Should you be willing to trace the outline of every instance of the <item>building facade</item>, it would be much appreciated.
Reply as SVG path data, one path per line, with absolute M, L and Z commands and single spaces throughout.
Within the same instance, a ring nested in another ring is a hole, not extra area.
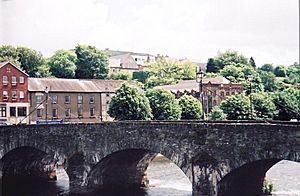
M 29 113 L 28 87 L 28 75 L 23 71 L 19 68 L 13 64 L 9 62 L 0 63 L 0 76 L 1 80 L 0 85 L 1 92 L 0 93 L 0 124 L 11 124 L 26 123 L 30 123 L 26 117 Z
M 213 78 L 203 78 L 202 83 L 203 108 L 205 113 L 207 114 L 211 111 L 213 107 L 218 106 L 224 100 L 229 96 L 236 94 L 240 94 L 243 93 L 243 85 L 236 83 L 232 83 L 224 77 L 221 76 Z M 202 102 L 202 99 L 200 95 L 200 84 L 195 81 L 197 80 L 182 80 L 178 84 L 161 86 L 159 87 L 171 91 L 178 98 L 184 95 L 191 95 L 197 98 Z

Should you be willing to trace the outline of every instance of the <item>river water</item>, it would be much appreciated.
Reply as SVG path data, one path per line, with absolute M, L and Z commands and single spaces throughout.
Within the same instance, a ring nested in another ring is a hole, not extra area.
M 125 192 L 100 192 L 87 195 L 90 196 L 160 196 L 192 196 L 192 186 L 189 180 L 175 164 L 165 159 L 160 159 L 153 160 L 148 168 L 147 172 L 150 183 L 150 188 L 137 190 L 132 190 Z M 62 169 L 57 170 L 58 179 L 56 182 L 42 183 L 31 183 L 22 181 L 18 184 L 11 185 L 4 187 L 3 196 L 60 196 L 58 195 L 75 196 L 68 193 L 69 185 L 67 173 Z M 265 177 L 273 183 L 276 189 L 275 196 L 300 196 L 300 164 L 298 163 L 287 161 L 281 161 L 270 169 Z

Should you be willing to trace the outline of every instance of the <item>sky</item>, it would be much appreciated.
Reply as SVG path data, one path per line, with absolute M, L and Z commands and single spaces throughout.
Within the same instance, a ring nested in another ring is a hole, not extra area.
M 252 55 L 258 66 L 267 63 L 290 65 L 295 62 L 299 62 L 299 0 L 183 0 L 68 0 L 0 0 L 0 45 L 9 44 L 16 46 L 26 46 L 42 52 L 48 58 L 58 49 L 71 49 L 80 44 L 94 45 L 100 49 L 125 50 L 137 52 L 149 53 L 154 55 L 159 54 L 167 55 L 174 58 L 182 58 L 197 59 L 206 63 L 208 58 L 216 56 L 218 51 L 223 52 L 227 50 L 238 51 L 250 59 Z

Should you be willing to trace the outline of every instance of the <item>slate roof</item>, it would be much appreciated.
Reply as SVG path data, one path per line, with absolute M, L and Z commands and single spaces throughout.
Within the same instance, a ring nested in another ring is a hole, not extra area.
M 81 92 L 85 93 L 106 92 L 113 92 L 119 88 L 126 81 L 120 80 L 112 80 L 82 79 L 72 79 L 50 78 L 29 78 L 28 81 L 28 90 L 32 92 L 41 92 L 43 91 L 48 87 L 50 91 L 57 92 Z M 133 83 L 134 82 L 129 82 L 129 84 L 137 86 Z

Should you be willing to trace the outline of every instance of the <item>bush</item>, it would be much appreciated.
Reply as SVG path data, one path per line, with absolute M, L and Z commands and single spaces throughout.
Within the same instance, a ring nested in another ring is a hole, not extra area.
M 274 187 L 272 183 L 272 182 L 265 180 L 264 181 L 262 190 L 264 195 L 272 195 L 273 190 L 274 192 Z
M 202 106 L 199 100 L 198 100 L 192 96 L 185 95 L 180 98 L 179 103 L 180 106 L 182 111 L 181 115 L 181 119 L 199 119 L 203 116 L 202 107 Z
M 209 114 L 209 120 L 226 120 L 227 116 L 220 107 L 214 107 L 213 109 Z

